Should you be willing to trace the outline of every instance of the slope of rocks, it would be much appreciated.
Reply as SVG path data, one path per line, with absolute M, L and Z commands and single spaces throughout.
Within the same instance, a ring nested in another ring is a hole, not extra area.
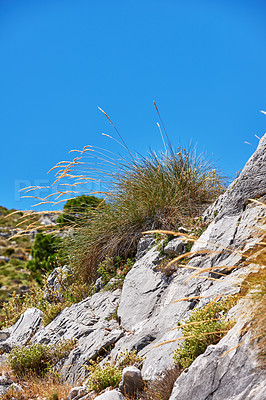
M 37 311 L 33 312 L 31 339 L 34 343 L 55 343 L 61 338 L 77 338 L 77 346 L 60 365 L 63 377 L 73 384 L 83 383 L 85 377 L 85 371 L 83 367 L 87 359 L 96 359 L 99 355 L 114 360 L 121 351 L 136 349 L 145 359 L 142 369 L 143 379 L 152 380 L 163 374 L 165 370 L 173 365 L 172 353 L 176 347 L 176 342 L 171 340 L 181 337 L 181 330 L 175 329 L 177 322 L 183 321 L 194 307 L 201 307 L 211 299 L 218 299 L 226 295 L 238 292 L 240 283 L 246 272 L 243 268 L 243 254 L 257 244 L 260 240 L 258 228 L 262 226 L 266 208 L 257 203 L 250 203 L 249 198 L 259 198 L 263 201 L 266 191 L 266 134 L 261 140 L 257 150 L 247 163 L 237 180 L 231 184 L 227 191 L 205 213 L 205 218 L 210 221 L 207 229 L 193 246 L 192 251 L 201 253 L 192 257 L 186 267 L 177 267 L 172 275 L 167 276 L 160 267 L 161 255 L 151 238 L 141 239 L 136 262 L 126 277 L 122 290 L 112 292 L 102 291 L 62 311 L 48 326 L 44 327 L 35 321 L 40 317 Z M 204 354 L 198 357 L 189 368 L 183 372 L 177 380 L 171 396 L 171 400 L 180 399 L 214 400 L 225 399 L 243 400 L 248 399 L 262 400 L 265 389 L 265 371 L 258 368 L 255 351 L 250 347 L 250 335 L 241 333 L 241 324 L 236 324 L 217 345 L 208 347 Z M 11 328 L 0 336 L 2 350 L 17 343 L 14 337 L 22 337 L 27 326 L 18 321 L 16 329 Z M 170 249 L 177 255 L 182 250 L 173 242 Z M 190 279 L 193 273 L 203 270 L 197 278 Z M 238 347 L 240 340 L 245 344 Z M 223 353 L 235 348 L 222 357 Z M 160 346 L 165 340 L 169 343 Z

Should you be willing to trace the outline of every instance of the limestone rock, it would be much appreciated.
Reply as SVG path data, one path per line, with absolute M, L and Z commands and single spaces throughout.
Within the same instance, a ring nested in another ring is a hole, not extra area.
M 141 371 L 137 368 L 134 366 L 131 366 L 124 368 L 122 374 L 122 380 L 119 385 L 119 389 L 126 397 L 126 395 L 132 397 L 134 396 L 142 390 L 144 383 L 142 379 Z
M 186 400 L 196 399 L 201 400 L 218 400 L 223 399 L 246 400 L 261 400 L 265 399 L 265 384 L 266 372 L 258 366 L 256 359 L 256 352 L 254 346 L 250 340 L 250 334 L 246 333 L 243 337 L 241 330 L 243 323 L 240 322 L 233 328 L 228 333 L 218 344 L 209 346 L 204 353 L 197 358 L 188 369 L 184 371 L 176 381 L 171 395 L 170 400 L 175 400 L 179 399 Z
M 63 295 L 64 287 L 68 285 L 67 281 L 69 276 L 71 272 L 71 268 L 67 265 L 62 266 L 64 267 L 58 267 L 54 269 L 48 277 L 44 297 L 49 301 L 53 300 L 53 297 L 56 296 L 59 300 L 63 301 Z
M 213 219 L 215 216 L 217 221 L 225 216 L 232 216 L 238 214 L 243 211 L 249 200 L 266 195 L 265 176 L 266 178 L 266 135 L 264 135 L 260 141 L 257 149 L 248 161 L 239 176 L 231 184 L 223 195 L 219 197 L 217 201 L 206 210 L 205 217 L 208 220 Z
M 77 346 L 70 353 L 68 357 L 57 364 L 57 368 L 62 369 L 62 377 L 66 379 L 70 384 L 84 379 L 86 375 L 84 366 L 88 359 L 94 359 L 98 356 L 106 353 L 108 347 L 112 347 L 118 339 L 122 337 L 124 333 L 116 321 L 111 318 L 117 307 L 121 291 L 117 290 L 113 292 L 99 292 L 77 304 L 63 310 L 50 324 L 38 331 L 32 340 L 36 343 L 52 344 L 58 342 L 61 338 L 68 339 L 73 338 L 77 340 Z
M 17 322 L 11 327 L 4 331 L 4 336 L 7 339 L 0 341 L 0 348 L 5 351 L 11 351 L 9 350 L 16 346 L 21 346 L 29 342 L 29 341 L 41 326 L 43 312 L 36 308 L 29 308 L 22 314 Z
M 84 396 L 88 394 L 88 390 L 87 386 L 83 385 L 84 386 L 75 387 L 71 389 L 68 396 L 68 400 L 79 400 L 83 398 L 84 398 Z
M 8 373 L 4 371 L 0 377 L 0 398 L 6 394 L 10 391 L 21 393 L 22 391 L 22 390 L 21 386 L 13 382 Z
M 177 237 L 179 238 L 175 238 L 168 243 L 164 248 L 164 253 L 170 256 L 176 257 L 177 256 L 185 252 L 185 248 L 186 242 L 183 238 Z
M 155 240 L 153 235 L 145 235 L 145 236 L 141 238 L 138 244 L 137 248 L 136 261 L 137 261 L 142 258 L 155 243 Z
M 125 400 L 125 398 L 121 392 L 117 390 L 108 390 L 106 391 L 95 398 L 95 400 Z

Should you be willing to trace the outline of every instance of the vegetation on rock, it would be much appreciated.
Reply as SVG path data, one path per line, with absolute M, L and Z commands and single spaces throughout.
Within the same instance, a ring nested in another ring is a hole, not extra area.
M 177 325 L 182 331 L 184 342 L 178 346 L 178 347 L 175 351 L 173 356 L 175 364 L 180 365 L 183 369 L 188 368 L 195 359 L 206 350 L 207 347 L 212 344 L 217 344 L 224 335 L 231 329 L 235 322 L 226 319 L 226 316 L 229 310 L 235 305 L 237 300 L 236 296 L 229 296 L 219 301 L 211 301 L 203 307 L 192 311 L 189 317 L 183 324 L 179 323 Z
M 52 345 L 37 344 L 33 344 L 28 346 L 18 347 L 13 348 L 11 352 L 8 356 L 8 362 L 14 374 L 21 377 L 34 374 L 35 375 L 42 376 L 52 371 L 53 366 L 61 359 L 67 356 L 71 350 L 75 347 L 76 344 L 74 340 L 70 339 L 71 340 L 62 340 Z

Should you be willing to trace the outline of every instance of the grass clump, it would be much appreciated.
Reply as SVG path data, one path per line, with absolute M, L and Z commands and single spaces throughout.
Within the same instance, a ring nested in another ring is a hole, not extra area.
M 8 363 L 12 370 L 15 375 L 19 377 L 28 376 L 32 375 L 43 376 L 49 372 L 51 372 L 53 366 L 61 359 L 67 356 L 71 350 L 75 347 L 76 343 L 72 338 L 68 340 L 61 340 L 57 343 L 52 345 L 35 344 L 27 346 L 13 348 L 11 352 L 8 357 Z
M 115 172 L 106 173 L 109 187 L 106 200 L 101 206 L 91 211 L 83 220 L 71 235 L 65 240 L 65 247 L 78 277 L 86 281 L 92 282 L 97 276 L 97 270 L 100 263 L 108 257 L 114 259 L 118 256 L 125 260 L 135 255 L 137 245 L 143 231 L 151 229 L 176 229 L 181 225 L 186 224 L 201 213 L 208 205 L 214 201 L 223 190 L 222 182 L 215 170 L 211 170 L 209 163 L 202 157 L 198 157 L 195 152 L 179 148 L 175 150 L 171 146 L 165 153 L 157 154 L 151 151 L 146 157 L 133 157 L 128 161 L 124 160 L 115 162 Z
M 196 358 L 205 351 L 208 346 L 212 344 L 217 344 L 224 335 L 231 329 L 234 324 L 234 322 L 226 320 L 226 315 L 231 308 L 236 304 L 236 296 L 227 296 L 227 297 L 217 302 L 215 301 L 211 301 L 206 305 L 200 309 L 193 310 L 188 318 L 183 324 L 179 323 L 177 327 L 181 328 L 184 340 L 184 341 L 175 351 L 173 356 L 175 364 L 184 369 L 189 367 Z

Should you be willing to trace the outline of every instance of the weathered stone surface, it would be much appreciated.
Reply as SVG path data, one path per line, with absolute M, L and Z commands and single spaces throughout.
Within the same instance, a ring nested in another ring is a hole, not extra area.
M 250 340 L 250 335 L 248 332 L 242 337 L 241 330 L 243 323 L 241 322 L 228 332 L 228 333 L 216 346 L 212 345 L 207 348 L 204 354 L 200 355 L 187 370 L 182 373 L 175 383 L 170 400 L 189 400 L 193 399 L 202 400 L 219 400 L 223 399 L 246 400 L 261 400 L 265 399 L 265 392 L 266 386 L 265 382 L 266 374 L 265 370 L 259 368 L 256 359 L 256 352 Z
M 53 300 L 54 296 L 57 296 L 58 299 L 61 300 L 63 299 L 63 292 L 66 285 L 67 287 L 67 281 L 69 276 L 71 272 L 71 267 L 67 266 L 69 265 L 65 265 L 62 267 L 58 267 L 53 270 L 49 276 L 47 280 L 47 286 L 45 290 L 45 296 L 44 296 L 48 301 Z
M 1 376 L 0 374 L 0 394 L 1 398 L 10 391 L 21 393 L 22 391 L 22 390 L 21 386 L 13 382 L 8 373 L 7 372 L 3 372 Z
M 177 256 L 185 252 L 186 241 L 180 237 L 176 238 L 175 238 L 168 243 L 164 248 L 164 253 L 170 256 L 176 257 Z
M 121 298 L 118 310 L 118 316 L 121 320 L 121 325 L 126 329 L 132 331 L 138 329 L 138 325 L 149 318 L 164 289 L 168 286 L 164 274 L 155 270 L 159 260 L 159 253 L 155 246 L 138 261 L 137 261 L 129 272 L 124 282 Z
M 95 398 L 95 399 L 100 400 L 125 400 L 125 398 L 122 393 L 118 390 L 108 390 L 103 393 Z
M 131 366 L 124 368 L 122 374 L 122 380 L 119 385 L 119 390 L 126 396 L 134 396 L 142 390 L 144 383 L 142 379 L 141 371 L 137 368 L 134 366 Z
M 84 386 L 75 387 L 71 389 L 68 396 L 68 400 L 79 400 L 83 398 L 84 396 L 88 394 L 88 389 L 86 385 L 82 385 Z
M 63 310 L 50 324 L 37 332 L 33 339 L 33 343 L 40 343 L 51 344 L 56 343 L 61 339 L 69 339 L 73 338 L 77 340 L 77 347 L 71 351 L 68 357 L 56 366 L 62 370 L 62 377 L 66 379 L 71 383 L 84 379 L 86 375 L 84 366 L 88 359 L 93 359 L 107 351 L 105 349 L 113 345 L 124 333 L 120 328 L 117 322 L 111 318 L 117 307 L 121 291 L 117 290 L 113 292 L 100 292 L 86 299 L 81 302 Z
M 5 331 L 7 334 L 7 339 L 0 342 L 0 348 L 4 350 L 4 351 L 8 351 L 12 348 L 16 346 L 21 346 L 29 342 L 29 341 L 35 333 L 40 327 L 42 322 L 42 317 L 43 313 L 39 309 L 35 308 L 29 308 L 24 312 L 16 323 L 11 327 Z
M 248 161 L 237 179 L 235 179 L 223 195 L 211 206 L 205 211 L 205 219 L 212 219 L 216 216 L 216 221 L 226 216 L 230 216 L 238 214 L 242 212 L 250 199 L 261 197 L 266 195 L 266 187 L 265 183 L 266 175 L 266 135 L 264 135 L 260 141 L 257 149 Z

